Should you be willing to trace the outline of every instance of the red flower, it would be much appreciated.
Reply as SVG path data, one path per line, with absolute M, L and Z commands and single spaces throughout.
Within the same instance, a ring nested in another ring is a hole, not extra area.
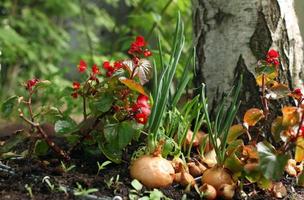
M 103 68 L 106 70 L 112 69 L 114 67 L 111 66 L 109 61 L 105 61 L 103 64 Z
M 138 113 L 136 114 L 135 115 L 135 119 L 138 123 L 145 124 L 146 124 L 147 120 L 148 120 L 148 116 L 147 116 L 143 113 Z
M 87 67 L 87 65 L 85 61 L 81 60 L 80 61 L 78 65 L 78 71 L 81 73 L 85 71 Z
M 128 51 L 129 54 L 133 54 L 135 53 L 139 54 L 143 53 L 143 51 L 142 47 L 146 46 L 146 42 L 143 36 L 137 36 L 135 41 L 131 43 L 130 49 Z
M 274 66 L 277 66 L 275 67 L 279 66 L 279 61 L 276 59 L 274 59 L 272 63 L 273 65 L 274 63 Z
M 140 94 L 137 99 L 137 105 L 139 105 L 145 107 L 150 107 L 148 103 L 149 97 L 148 97 L 144 95 Z
M 146 44 L 146 42 L 143 36 L 137 36 L 136 39 L 135 44 L 139 47 L 144 47 Z
M 269 50 L 267 54 L 266 61 L 268 64 L 273 64 L 275 67 L 279 66 L 279 60 L 278 62 L 279 55 L 280 54 L 276 51 L 272 49 L 270 50 Z
M 147 57 L 151 56 L 152 54 L 152 52 L 147 49 L 145 49 L 143 53 L 144 56 Z
M 32 86 L 33 88 L 39 81 L 40 80 L 33 78 L 35 79 L 28 80 L 26 84 L 26 89 L 30 91 L 32 90 Z
M 150 106 L 148 102 L 149 98 L 146 96 L 141 94 L 141 95 L 138 96 L 136 103 L 132 106 L 132 110 L 135 114 L 134 116 L 135 120 L 139 123 L 144 124 L 147 122 L 148 118 L 151 113 L 151 111 Z
M 115 70 L 117 70 L 123 67 L 123 66 L 122 62 L 118 61 L 116 61 L 115 60 L 114 65 Z
M 100 74 L 100 72 L 98 67 L 95 63 L 92 67 L 92 71 L 94 75 L 99 74 Z
M 269 58 L 278 58 L 279 57 L 279 53 L 276 51 L 272 49 L 268 51 L 267 56 Z
M 76 90 L 80 89 L 80 85 L 81 86 L 79 82 L 75 81 L 73 83 L 73 89 Z
M 78 93 L 77 92 L 73 92 L 71 95 L 72 97 L 76 99 L 78 97 Z
M 303 95 L 300 88 L 298 88 L 294 90 L 294 93 L 298 95 L 302 95 L 301 96 Z

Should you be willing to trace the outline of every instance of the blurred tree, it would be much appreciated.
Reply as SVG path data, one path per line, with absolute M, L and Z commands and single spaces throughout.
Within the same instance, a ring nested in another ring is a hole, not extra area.
M 259 106 L 259 92 L 255 80 L 253 72 L 258 60 L 265 58 L 267 51 L 271 48 L 278 50 L 280 54 L 280 80 L 288 85 L 291 89 L 297 87 L 303 88 L 303 81 L 304 77 L 303 70 L 304 63 L 303 54 L 303 42 L 301 37 L 297 19 L 293 5 L 294 0 L 236 0 L 232 1 L 220 0 L 193 0 L 194 16 L 194 29 L 197 54 L 197 67 L 196 80 L 195 84 L 199 86 L 203 80 L 207 86 L 207 94 L 209 99 L 216 101 L 222 92 L 227 92 L 233 83 L 234 76 L 242 72 L 244 75 L 245 81 L 242 98 L 243 103 L 252 107 Z

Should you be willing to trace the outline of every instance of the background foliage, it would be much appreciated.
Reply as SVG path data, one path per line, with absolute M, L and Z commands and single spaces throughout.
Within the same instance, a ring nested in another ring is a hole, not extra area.
M 104 60 L 112 60 L 125 54 L 130 43 L 137 35 L 142 35 L 147 38 L 151 47 L 156 48 L 157 34 L 162 40 L 165 54 L 171 49 L 171 34 L 174 30 L 175 23 L 178 9 L 185 20 L 186 44 L 185 52 L 189 49 L 192 40 L 191 19 L 191 1 L 177 0 L 160 0 L 156 1 L 146 0 L 50 0 L 2 0 L 0 4 L 0 47 L 1 51 L 0 92 L 0 100 L 15 93 L 22 94 L 23 88 L 19 86 L 24 81 L 33 77 L 52 80 L 53 84 L 47 92 L 51 94 L 59 93 L 59 97 L 67 93 L 65 87 L 71 86 L 71 82 L 66 79 L 77 79 L 76 66 L 80 59 L 86 59 L 90 64 L 94 62 L 100 66 Z M 58 96 L 52 99 L 52 95 L 48 95 L 47 99 L 59 104 L 63 103 Z M 179 66 L 183 66 L 184 60 Z

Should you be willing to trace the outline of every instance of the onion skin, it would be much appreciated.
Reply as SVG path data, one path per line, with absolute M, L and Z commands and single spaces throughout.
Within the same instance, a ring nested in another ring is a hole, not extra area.
M 204 193 L 204 199 L 211 200 L 217 199 L 216 198 L 217 194 L 216 190 L 212 185 L 204 184 L 199 188 L 200 191 Z
M 203 174 L 201 179 L 203 184 L 205 183 L 211 185 L 219 192 L 221 185 L 225 184 L 232 185 L 233 183 L 232 177 L 228 170 L 222 167 L 216 166 L 206 170 Z
M 227 200 L 233 199 L 233 197 L 235 193 L 235 185 L 224 184 L 222 185 L 221 186 L 218 193 L 219 196 Z
M 195 181 L 192 175 L 186 172 L 178 172 L 180 173 L 176 173 L 175 176 L 174 181 L 178 183 L 183 186 L 187 186 L 189 185 L 193 186 L 195 185 Z
M 131 164 L 130 171 L 131 176 L 133 179 L 137 179 L 139 181 L 144 185 L 149 188 L 164 188 L 169 186 L 173 183 L 174 177 L 174 173 L 175 173 L 170 161 L 169 161 L 165 159 L 160 156 L 144 155 L 136 160 Z

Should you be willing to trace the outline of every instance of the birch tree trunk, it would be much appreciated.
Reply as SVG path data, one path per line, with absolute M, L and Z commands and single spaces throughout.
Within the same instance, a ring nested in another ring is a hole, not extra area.
M 303 43 L 300 32 L 297 19 L 293 5 L 293 0 L 193 0 L 193 13 L 194 35 L 196 47 L 197 61 L 197 71 L 195 79 L 195 85 L 198 86 L 203 82 L 207 84 L 207 95 L 210 102 L 216 103 L 217 98 L 221 93 L 229 90 L 233 84 L 234 77 L 241 71 L 244 75 L 244 83 L 241 97 L 244 103 L 243 107 L 260 107 L 259 94 L 254 75 L 254 69 L 259 59 L 263 59 L 268 50 L 272 48 L 279 51 L 280 55 L 280 73 L 279 77 L 280 81 L 289 85 L 290 89 L 297 88 L 303 88 Z

